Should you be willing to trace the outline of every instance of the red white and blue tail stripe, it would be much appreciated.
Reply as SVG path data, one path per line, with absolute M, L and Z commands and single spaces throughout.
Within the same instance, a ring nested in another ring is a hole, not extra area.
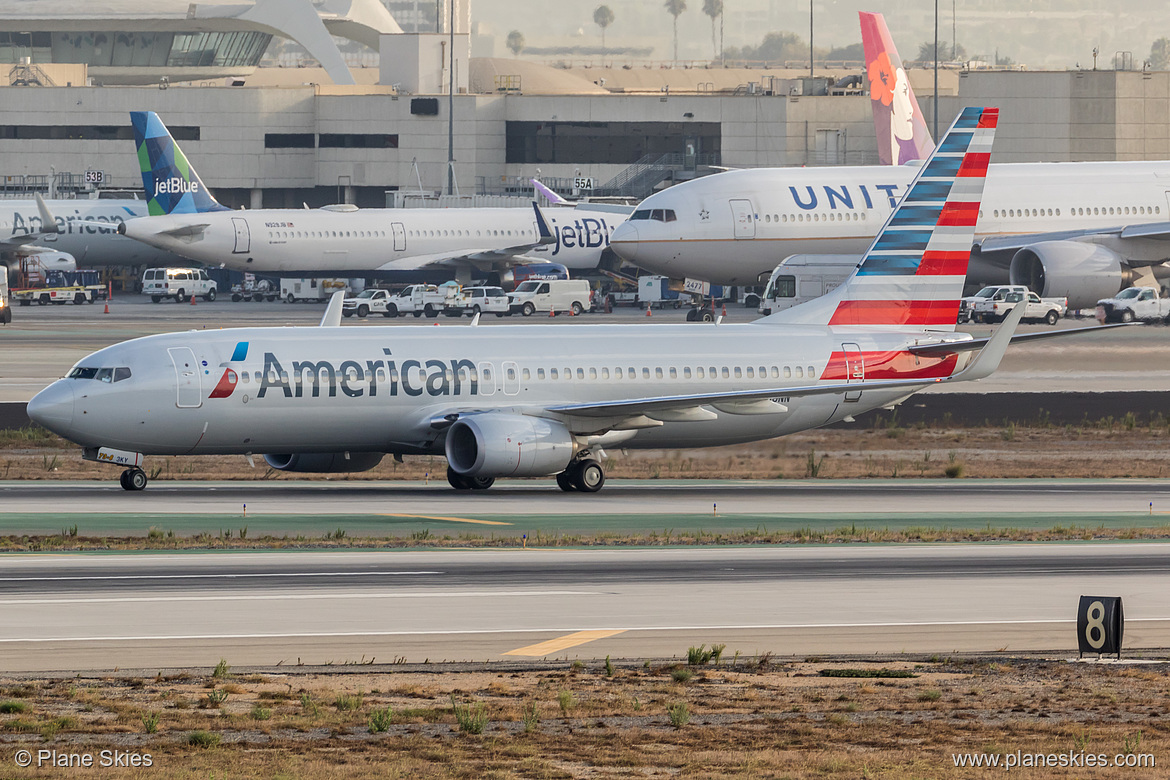
M 909 329 L 954 330 L 976 226 L 999 111 L 994 108 L 968 108 L 963 111 L 926 162 L 864 256 L 854 276 L 830 294 L 774 316 L 780 321 L 895 330 Z

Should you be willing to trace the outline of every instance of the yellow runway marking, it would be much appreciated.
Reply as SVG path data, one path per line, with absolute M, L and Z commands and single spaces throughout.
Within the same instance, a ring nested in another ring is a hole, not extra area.
M 504 653 L 502 655 L 539 657 L 554 653 L 575 646 L 625 633 L 625 630 L 588 630 L 573 633 L 554 639 L 524 647 Z
M 380 516 L 436 520 L 475 524 L 509 526 L 513 524 L 507 522 L 466 518 L 439 516 L 434 516 L 407 514 L 387 513 Z

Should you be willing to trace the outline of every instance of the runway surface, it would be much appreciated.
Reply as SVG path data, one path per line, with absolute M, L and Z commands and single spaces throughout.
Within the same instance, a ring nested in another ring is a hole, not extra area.
M 115 297 L 107 316 L 102 305 L 16 307 L 13 322 L 1 330 L 6 357 L 0 368 L 0 403 L 25 403 L 39 390 L 64 374 L 78 360 L 95 350 L 132 338 L 157 333 L 199 329 L 246 326 L 317 325 L 324 310 L 324 305 L 216 301 L 193 306 L 170 303 L 153 304 L 144 296 L 126 294 Z M 1012 347 L 995 375 L 982 381 L 931 388 L 926 392 L 1060 392 L 1161 391 L 1170 386 L 1170 369 L 1164 358 L 1170 338 L 1170 327 L 1142 326 Z M 481 324 L 486 327 L 507 324 L 553 324 L 566 327 L 602 322 L 620 322 L 635 327 L 684 322 L 684 310 L 656 310 L 648 319 L 643 309 L 619 308 L 611 314 L 592 314 L 581 317 L 486 317 Z M 346 327 L 403 326 L 437 323 L 448 328 L 466 326 L 470 320 L 442 317 L 434 319 L 372 317 L 365 320 L 346 319 Z M 759 317 L 755 310 L 733 305 L 728 308 L 727 322 L 749 322 Z M 989 326 L 966 324 L 958 328 L 979 337 L 992 332 Z M 1093 320 L 1064 319 L 1057 328 L 1083 327 L 1095 324 Z M 1051 330 L 1046 325 L 1022 325 L 1020 333 Z M 716 327 L 697 323 L 694 327 Z
M 340 528 L 350 537 L 403 535 L 425 529 L 437 534 L 519 535 L 523 533 L 631 533 L 738 530 L 760 527 L 770 530 L 831 529 L 850 524 L 863 528 L 947 528 L 1087 526 L 1161 526 L 1170 523 L 1170 482 L 1158 480 L 685 480 L 611 480 L 597 495 L 565 494 L 547 480 L 502 480 L 488 491 L 456 492 L 439 479 L 430 483 L 319 481 L 202 482 L 154 481 L 143 493 L 129 493 L 118 487 L 114 469 L 106 482 L 0 482 L 0 503 L 4 508 L 3 534 L 52 534 L 76 524 L 83 535 L 144 535 L 151 526 L 185 535 L 248 527 L 253 539 L 266 534 L 319 536 Z
M 1170 647 L 1170 546 L 1163 544 L 1054 545 L 655 549 L 588 551 L 545 550 L 226 554 L 5 556 L 0 585 L 0 611 L 6 624 L 0 647 L 10 672 L 209 666 L 224 658 L 234 665 L 410 661 L 681 656 L 690 645 L 722 643 L 733 652 L 794 654 L 1052 650 L 1075 653 L 1075 609 L 1081 593 L 1124 597 L 1127 650 Z

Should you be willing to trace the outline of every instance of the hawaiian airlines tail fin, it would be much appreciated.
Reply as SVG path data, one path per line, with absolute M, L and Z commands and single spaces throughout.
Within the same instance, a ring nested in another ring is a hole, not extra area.
M 934 150 L 934 143 L 925 123 L 923 114 L 912 89 L 882 14 L 861 12 L 860 17 L 864 52 L 880 160 L 882 165 L 901 164 L 914 160 L 924 160 Z
M 178 213 L 195 213 L 228 210 L 213 198 L 157 114 L 153 112 L 131 112 L 137 152 L 150 215 Z
M 905 194 L 865 254 L 854 275 L 834 291 L 822 297 L 770 316 L 766 321 L 899 330 L 915 328 L 953 331 L 974 237 L 998 114 L 997 108 L 965 108 L 921 168 Z

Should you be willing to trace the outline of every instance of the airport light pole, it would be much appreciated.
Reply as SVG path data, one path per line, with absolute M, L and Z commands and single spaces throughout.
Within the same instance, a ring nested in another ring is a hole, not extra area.
M 939 97 L 938 76 L 939 54 L 938 42 L 939 36 L 938 28 L 939 26 L 939 0 L 935 0 L 934 17 L 934 83 L 933 116 L 933 135 L 935 139 L 939 139 L 939 114 L 938 103 Z
M 813 18 L 813 0 L 810 0 L 809 4 L 810 10 L 810 36 L 809 40 L 810 54 L 810 79 L 813 78 L 814 72 L 813 36 Z M 810 89 L 812 88 L 810 84 Z
M 454 92 L 455 85 L 454 74 L 454 22 L 455 4 L 454 0 L 450 0 L 450 6 L 448 23 L 449 27 L 449 98 L 448 121 L 448 160 L 447 183 L 447 195 L 454 195 L 454 181 L 453 124 Z

